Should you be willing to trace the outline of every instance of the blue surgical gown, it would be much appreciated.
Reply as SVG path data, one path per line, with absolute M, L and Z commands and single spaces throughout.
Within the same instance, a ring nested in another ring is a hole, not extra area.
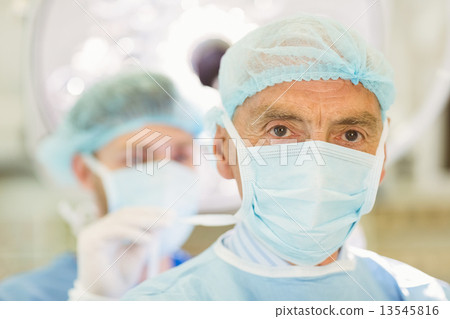
M 0 282 L 0 300 L 17 301 L 55 301 L 68 300 L 68 292 L 73 286 L 74 281 L 77 276 L 77 263 L 75 254 L 67 252 L 58 256 L 48 265 L 39 269 L 10 277 Z M 186 252 L 179 250 L 172 258 L 174 266 L 178 266 L 190 257 Z
M 125 295 L 124 300 L 297 300 L 301 301 L 328 300 L 336 301 L 343 300 L 390 300 L 394 301 L 405 300 L 448 300 L 450 296 L 449 285 L 405 264 L 376 254 L 366 250 L 347 247 L 345 255 L 336 262 L 320 267 L 279 266 L 275 267 L 260 265 L 240 258 L 223 245 L 223 236 L 210 248 L 195 258 L 150 280 L 146 281 L 130 291 Z

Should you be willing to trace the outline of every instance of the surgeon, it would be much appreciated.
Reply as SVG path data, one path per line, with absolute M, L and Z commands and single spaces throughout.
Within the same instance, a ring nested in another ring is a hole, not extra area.
M 71 181 L 93 193 L 97 204 L 96 215 L 86 218 L 87 212 L 76 211 L 71 215 L 66 213 L 77 233 L 77 254 L 67 253 L 60 256 L 46 267 L 4 280 L 0 285 L 0 300 L 117 300 L 128 290 L 144 280 L 179 264 L 189 257 L 180 248 L 192 231 L 192 226 L 176 221 L 196 214 L 198 198 L 197 173 L 192 163 L 192 139 L 200 133 L 202 124 L 197 112 L 181 99 L 171 81 L 163 75 L 141 71 L 129 71 L 97 83 L 80 98 L 70 111 L 57 131 L 42 142 L 39 156 L 44 165 L 61 181 Z
M 348 246 L 346 240 L 362 216 L 372 211 L 379 183 L 384 177 L 385 144 L 388 131 L 387 111 L 395 98 L 391 70 L 383 56 L 371 47 L 359 36 L 335 21 L 324 17 L 302 15 L 269 24 L 250 33 L 231 47 L 220 62 L 219 87 L 224 108 L 214 111 L 212 115 L 219 123 L 216 133 L 217 142 L 218 170 L 224 178 L 235 179 L 242 197 L 242 204 L 236 215 L 237 223 L 233 229 L 223 235 L 206 251 L 184 264 L 140 285 L 126 294 L 126 300 L 449 300 L 450 294 L 449 285 L 403 263 L 380 256 L 373 252 Z

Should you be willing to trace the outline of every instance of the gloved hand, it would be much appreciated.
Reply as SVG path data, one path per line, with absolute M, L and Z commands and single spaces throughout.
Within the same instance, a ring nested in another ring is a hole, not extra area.
M 118 299 L 127 291 L 139 283 L 145 278 L 151 249 L 152 240 L 156 240 L 160 229 L 170 224 L 173 219 L 173 212 L 164 213 L 165 209 L 144 207 L 142 208 L 128 208 L 111 213 L 88 226 L 79 233 L 77 246 L 78 274 L 75 286 L 69 293 L 69 300 L 104 299 Z

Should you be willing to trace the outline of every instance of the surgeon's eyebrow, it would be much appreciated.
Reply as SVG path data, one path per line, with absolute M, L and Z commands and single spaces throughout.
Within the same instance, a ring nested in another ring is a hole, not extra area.
M 304 122 L 303 118 L 297 114 L 281 109 L 277 109 L 271 108 L 258 118 L 256 122 L 253 124 L 260 125 L 265 125 L 271 121 L 276 120 L 287 120 L 299 122 Z M 257 114 L 260 112 L 254 112 Z
M 365 111 L 358 114 L 341 118 L 336 120 L 332 121 L 332 125 L 336 125 L 359 126 L 364 127 L 368 130 L 376 132 L 380 124 L 381 120 L 369 112 Z M 271 108 L 264 113 L 255 123 L 256 125 L 260 125 L 264 126 L 271 121 L 276 120 L 286 120 L 300 122 L 300 123 L 305 122 L 304 118 L 297 114 L 286 110 L 282 108 Z M 260 106 L 261 109 L 265 108 L 265 106 Z M 257 110 L 256 114 L 260 113 Z
M 381 120 L 372 114 L 366 111 L 354 116 L 347 117 L 333 121 L 334 126 L 335 125 L 361 126 L 367 128 L 368 130 L 377 131 L 378 128 L 380 124 Z

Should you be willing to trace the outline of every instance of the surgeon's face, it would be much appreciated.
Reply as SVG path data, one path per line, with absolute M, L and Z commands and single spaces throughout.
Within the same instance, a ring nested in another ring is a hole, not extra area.
M 133 164 L 151 161 L 157 161 L 165 159 L 168 153 L 170 160 L 176 161 L 188 167 L 193 167 L 192 150 L 192 135 L 180 129 L 166 125 L 149 125 L 143 127 L 135 132 L 131 132 L 118 137 L 100 149 L 94 154 L 98 160 L 111 170 L 114 170 L 126 167 L 127 157 L 127 142 L 139 132 L 145 129 L 151 130 L 145 135 L 133 142 L 134 146 L 140 143 L 143 144 L 142 152 L 137 152 L 137 147 L 132 147 L 131 157 Z M 74 170 L 80 182 L 87 188 L 91 189 L 95 192 L 102 215 L 106 214 L 107 210 L 107 201 L 101 179 L 95 174 L 91 172 L 84 162 L 81 156 L 76 156 L 74 160 Z M 162 143 L 164 137 L 169 137 L 171 139 L 156 148 L 158 142 Z M 159 133 L 161 134 L 153 139 L 150 136 L 154 133 Z M 156 147 L 150 152 L 146 151 L 152 147 Z
M 269 87 L 251 97 L 246 99 L 243 104 L 236 109 L 233 119 L 235 127 L 248 146 L 282 143 L 302 142 L 306 140 L 317 140 L 335 144 L 375 155 L 382 130 L 382 121 L 380 107 L 375 95 L 360 84 L 355 86 L 350 81 L 340 80 L 319 81 L 306 81 L 283 83 Z M 228 135 L 224 128 L 218 127 L 216 138 L 223 140 L 223 145 L 218 147 L 219 156 L 218 169 L 223 177 L 236 179 L 242 196 L 240 175 L 238 166 L 228 164 L 237 162 L 230 159 L 229 144 Z

